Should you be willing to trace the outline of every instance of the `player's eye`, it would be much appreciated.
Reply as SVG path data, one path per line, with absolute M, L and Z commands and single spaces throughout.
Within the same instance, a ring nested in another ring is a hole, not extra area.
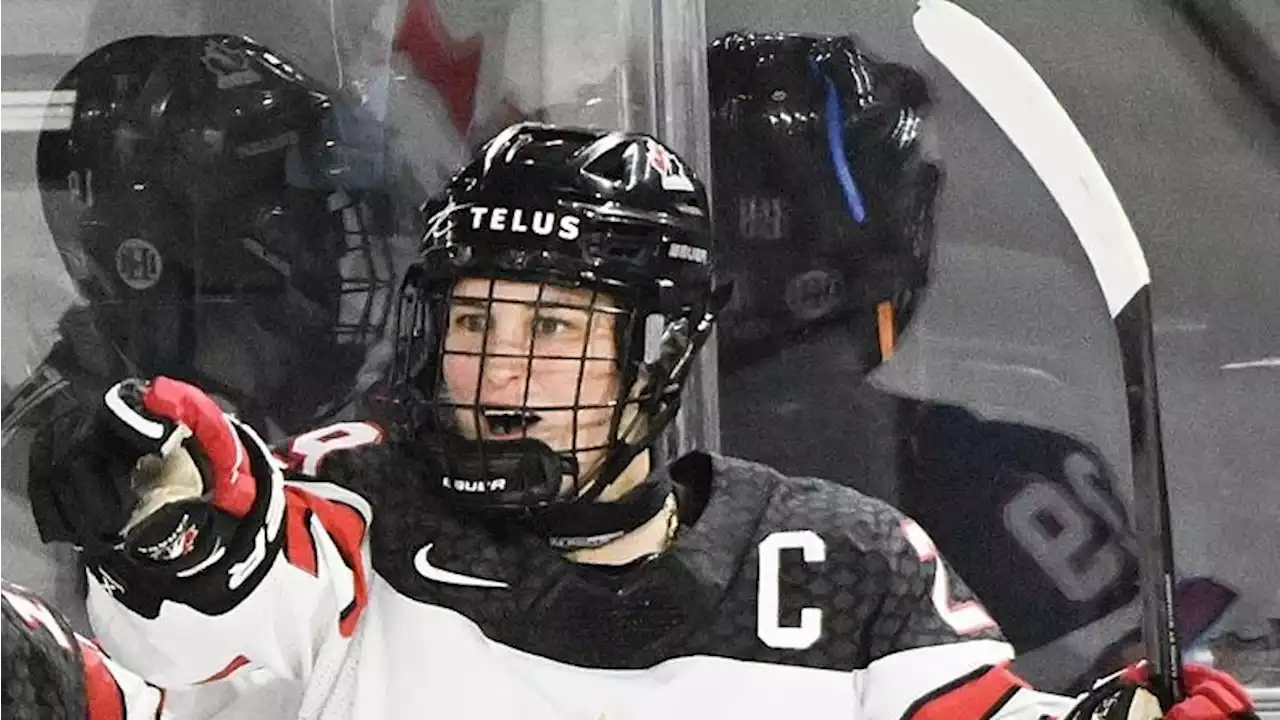
M 544 337 L 554 336 L 565 333 L 572 329 L 573 325 L 568 321 L 564 319 L 552 316 L 544 315 L 539 315 L 534 318 L 533 325 L 533 329 L 535 336 Z
M 453 322 L 455 328 L 466 332 L 475 333 L 484 333 L 489 322 L 486 314 L 480 313 L 461 313 L 455 315 Z

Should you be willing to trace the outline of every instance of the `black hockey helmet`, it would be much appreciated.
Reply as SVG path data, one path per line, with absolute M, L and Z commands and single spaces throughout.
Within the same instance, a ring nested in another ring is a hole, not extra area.
M 910 320 L 928 282 L 933 245 L 932 208 L 940 186 L 941 169 L 922 155 L 919 126 L 930 101 L 924 77 L 908 67 L 881 61 L 860 48 L 854 37 L 734 33 L 717 38 L 709 48 L 712 168 L 716 199 L 716 229 L 725 275 L 735 282 L 735 298 L 721 322 L 722 367 L 731 371 L 823 326 L 843 323 L 854 330 L 870 370 L 892 351 L 894 340 Z
M 296 431 L 341 407 L 353 390 L 392 305 L 394 280 L 387 238 L 377 127 L 333 92 L 264 46 L 241 36 L 205 35 L 172 37 L 138 36 L 109 43 L 86 56 L 58 83 L 38 146 L 38 174 L 45 219 L 92 322 L 67 325 L 82 330 L 64 339 L 91 357 L 85 360 L 137 375 L 167 374 L 191 381 L 227 398 L 242 413 L 275 420 L 285 431 Z M 59 112 L 69 104 L 69 118 Z
M 593 501 L 667 425 L 679 406 L 681 388 L 728 292 L 713 289 L 708 202 L 705 188 L 679 156 L 649 136 L 522 123 L 504 129 L 424 209 L 425 232 L 420 259 L 405 278 L 397 321 L 396 382 L 418 446 L 439 473 L 444 490 L 463 504 L 497 510 L 543 510 L 542 516 Z M 481 345 L 467 349 L 448 343 L 461 301 L 453 294 L 463 278 L 491 278 L 466 305 L 492 307 L 507 301 L 492 294 L 497 281 L 517 281 L 539 289 L 522 303 L 533 316 L 572 306 L 588 333 L 598 322 L 612 326 L 611 352 L 601 355 L 585 337 L 579 346 L 552 358 L 531 338 L 523 348 L 505 353 L 490 343 L 487 327 Z M 540 361 L 576 361 L 578 390 L 569 403 L 551 405 L 531 396 L 528 377 L 519 402 L 487 406 L 481 392 L 450 386 L 445 366 L 469 354 L 484 372 L 505 358 L 525 363 L 533 376 Z M 607 359 L 620 379 L 612 396 L 595 402 L 583 398 L 584 367 Z M 573 417 L 573 440 L 555 446 L 539 435 L 538 421 L 555 413 Z M 579 419 L 593 412 L 608 418 L 608 432 L 592 445 L 578 435 Z M 580 302 L 558 296 L 551 288 L 579 290 Z M 607 528 L 581 529 L 579 535 L 606 534 Z

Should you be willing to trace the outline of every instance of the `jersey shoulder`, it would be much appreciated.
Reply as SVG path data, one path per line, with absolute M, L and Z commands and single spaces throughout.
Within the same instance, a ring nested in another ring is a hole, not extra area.
M 751 518 L 753 535 L 757 541 L 777 533 L 809 532 L 840 543 L 857 552 L 870 555 L 896 554 L 905 550 L 899 530 L 907 516 L 886 502 L 867 495 L 855 489 L 823 478 L 787 475 L 776 469 L 759 463 L 716 455 L 711 508 L 717 502 L 739 506 L 738 516 Z
M 716 619 L 698 634 L 702 652 L 772 663 L 844 670 L 864 668 L 878 658 L 906 649 L 978 639 L 1001 639 L 998 628 L 965 585 L 951 572 L 922 528 L 890 504 L 825 479 L 787 476 L 764 465 L 716 456 L 712 495 L 701 519 L 707 523 L 684 540 L 702 562 L 732 557 L 734 578 L 720 605 Z
M 808 570 L 807 591 L 829 603 L 843 605 L 856 598 L 850 609 L 866 605 L 855 613 L 860 624 L 865 623 L 899 597 L 915 598 L 929 596 L 940 555 L 932 539 L 918 523 L 890 503 L 824 478 L 782 476 L 756 532 L 759 538 L 757 553 L 774 552 L 780 548 L 822 547 L 820 552 L 810 552 L 824 561 Z M 956 577 L 948 584 L 960 586 Z

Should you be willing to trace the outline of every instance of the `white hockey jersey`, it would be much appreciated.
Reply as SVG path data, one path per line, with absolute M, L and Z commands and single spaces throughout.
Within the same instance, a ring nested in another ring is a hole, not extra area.
M 123 561 L 91 569 L 90 617 L 102 643 L 116 660 L 167 691 L 168 710 L 176 717 L 449 718 L 564 720 L 819 718 L 865 719 L 985 717 L 1007 720 L 1061 715 L 1073 701 L 1028 690 L 1001 666 L 1013 655 L 986 612 L 940 558 L 922 529 L 885 504 L 822 480 L 787 478 L 763 466 L 699 453 L 686 456 L 666 470 L 680 498 L 681 531 L 670 551 L 625 573 L 571 563 L 532 533 L 451 512 L 425 484 L 429 480 L 370 424 L 342 423 L 296 438 L 285 453 L 293 470 L 286 470 L 250 432 L 240 432 L 252 454 L 260 493 L 242 528 L 200 565 L 167 579 Z

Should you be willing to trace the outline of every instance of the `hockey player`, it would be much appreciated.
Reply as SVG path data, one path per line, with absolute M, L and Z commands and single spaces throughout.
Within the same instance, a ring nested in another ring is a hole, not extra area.
M 393 291 L 394 273 L 376 123 L 352 110 L 350 103 L 262 44 L 227 34 L 171 37 L 139 36 L 114 41 L 90 53 L 59 81 L 55 90 L 75 98 L 67 127 L 48 126 L 39 136 L 37 169 L 44 216 L 61 260 L 80 298 L 57 322 L 57 341 L 43 364 L 4 407 L 4 433 L 57 416 L 60 392 L 76 398 L 99 395 L 123 374 L 165 374 L 197 383 L 267 430 L 297 433 L 334 414 L 353 394 L 370 346 L 379 340 Z
M 66 440 L 56 471 L 33 479 L 31 488 L 44 538 L 81 545 L 91 568 L 90 615 L 103 644 L 119 661 L 160 687 L 209 689 L 239 679 L 247 693 L 288 694 L 298 716 L 330 718 L 918 718 L 1153 717 L 1138 667 L 1079 701 L 1033 692 L 1006 669 L 1012 653 L 992 619 L 945 563 L 920 527 L 892 508 L 845 487 L 699 451 L 659 468 L 648 449 L 677 408 L 680 388 L 725 299 L 712 284 L 707 195 L 680 158 L 650 137 L 523 124 L 503 130 L 428 206 L 421 258 L 404 279 L 398 310 L 395 366 L 382 424 L 346 422 L 299 435 L 275 459 L 251 429 L 223 412 L 197 387 L 161 377 L 118 382 Z M 1229 677 L 1198 671 L 1172 718 L 1227 718 L 1250 712 L 1247 696 Z
M 11 396 L 6 386 L 3 421 L 6 518 L 24 499 L 26 445 L 45 445 L 65 430 L 63 414 L 94 400 L 122 376 L 163 374 L 198 384 L 270 437 L 282 438 L 343 414 L 381 356 L 370 351 L 382 338 L 394 293 L 396 248 L 407 266 L 417 238 L 396 245 L 389 237 L 376 124 L 354 111 L 346 98 L 299 70 L 289 57 L 245 38 L 217 34 L 179 37 L 139 36 L 116 40 L 87 54 L 56 83 L 55 96 L 67 98 L 70 113 L 40 131 L 36 155 L 39 197 L 51 242 L 52 269 L 39 260 L 41 235 L 11 234 L 4 253 L 33 277 L 5 284 L 6 341 L 15 328 L 43 352 L 5 367 L 35 367 Z M 84 631 L 82 574 L 20 523 L 7 527 L 5 573 L 58 605 Z M 51 272 L 75 289 L 73 303 L 50 303 Z M 6 361 L 20 359 L 22 341 L 6 344 Z

